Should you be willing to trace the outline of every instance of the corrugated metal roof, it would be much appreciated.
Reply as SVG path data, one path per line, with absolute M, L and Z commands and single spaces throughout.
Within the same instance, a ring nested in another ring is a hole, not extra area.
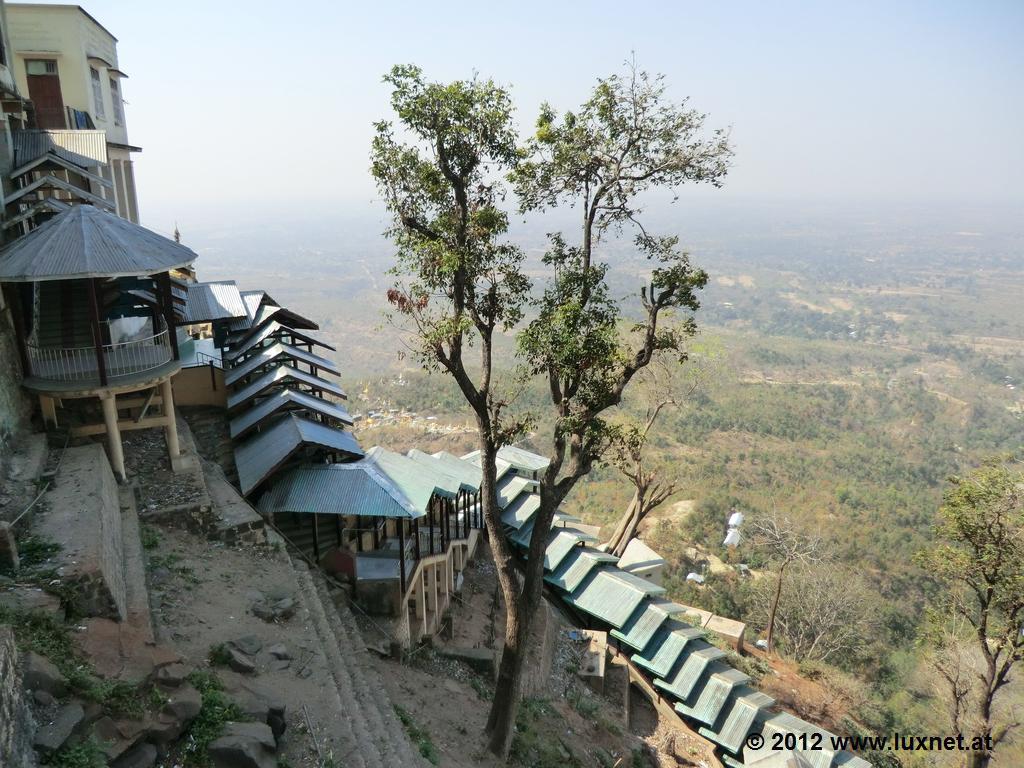
M 261 300 L 265 294 L 263 290 L 249 290 L 240 292 L 246 309 L 246 317 L 237 319 L 229 324 L 229 329 L 234 332 L 240 332 L 247 331 L 252 325 L 256 313 L 260 305 Z M 241 337 L 245 337 L 243 333 Z
M 531 493 L 527 494 L 519 494 L 510 504 L 505 507 L 501 515 L 501 521 L 504 526 L 519 531 L 527 522 L 531 520 L 540 508 L 540 495 Z
M 683 654 L 684 658 L 677 671 L 669 678 L 655 680 L 655 685 L 670 693 L 680 700 L 684 700 L 688 698 L 701 679 L 708 665 L 726 655 L 724 651 L 702 640 L 694 640 L 685 647 Z
M 546 457 L 514 446 L 502 446 L 497 453 L 499 458 L 509 463 L 514 467 L 529 472 L 536 472 L 543 471 L 550 464 L 550 460 Z
M 192 263 L 199 257 L 189 248 L 138 225 L 90 205 L 76 205 L 50 219 L 34 230 L 0 249 L 0 280 L 14 282 L 35 282 L 49 280 L 97 277 L 119 277 L 149 275 L 163 272 Z
M 832 745 L 835 738 L 834 734 L 805 721 L 789 712 L 781 712 L 765 720 L 761 731 L 767 745 L 771 746 L 773 735 L 790 733 L 797 734 L 822 734 L 820 750 L 800 751 L 801 755 L 806 758 L 813 768 L 829 768 L 835 755 Z
M 285 382 L 295 382 L 307 385 L 317 390 L 330 393 L 342 398 L 347 397 L 343 390 L 333 383 L 283 364 L 280 365 L 264 374 L 241 390 L 228 396 L 227 401 L 228 410 L 232 410 L 254 398 L 270 387 Z
M 63 158 L 83 167 L 94 167 L 108 164 L 106 132 L 102 130 L 27 130 L 15 131 L 11 133 L 14 155 L 14 166 L 18 167 L 48 152 L 54 152 Z
M 434 476 L 436 482 L 451 493 L 456 494 L 460 491 L 475 493 L 478 489 L 478 483 L 473 482 L 473 474 L 468 474 L 473 468 L 466 465 L 461 468 L 450 467 L 446 462 L 434 455 L 428 454 L 417 449 L 412 449 L 405 455 L 411 460 L 419 464 Z
M 721 662 L 716 662 L 708 666 L 706 673 L 706 680 L 703 685 L 698 684 L 687 702 L 679 702 L 674 706 L 677 711 L 706 725 L 714 725 L 734 688 L 749 682 L 751 677 Z
M 555 571 L 544 578 L 547 582 L 568 592 L 574 592 L 583 582 L 594 568 L 603 563 L 614 563 L 618 559 L 614 556 L 590 547 L 583 547 L 572 550 Z
M 252 327 L 257 327 L 268 321 L 271 317 L 277 313 L 281 308 L 274 305 L 264 304 L 257 307 L 252 323 Z
M 256 369 L 269 364 L 279 357 L 287 357 L 297 361 L 305 363 L 332 374 L 340 376 L 340 371 L 331 360 L 310 352 L 304 349 L 281 342 L 277 342 L 265 348 L 258 354 L 248 358 L 243 362 L 225 371 L 224 382 L 226 386 L 232 386 L 241 379 L 253 373 Z
M 316 338 L 300 332 L 272 320 L 259 328 L 255 329 L 254 333 L 249 334 L 225 355 L 225 359 L 234 360 L 256 347 L 271 336 L 280 339 L 287 337 L 300 340 L 305 343 L 321 346 L 336 352 L 335 348 Z
M 768 711 L 774 704 L 774 699 L 749 686 L 741 685 L 734 689 L 724 709 L 727 714 L 719 728 L 703 727 L 699 729 L 700 734 L 718 743 L 730 752 L 739 753 L 748 735 L 755 726 L 757 719 L 765 717 Z
M 651 672 L 653 676 L 660 678 L 668 677 L 688 644 L 698 639 L 702 640 L 707 635 L 704 630 L 675 619 L 669 619 L 662 624 L 647 648 L 631 657 L 633 662 Z
M 277 391 L 230 422 L 230 432 L 232 439 L 240 438 L 247 432 L 278 412 L 284 409 L 302 409 L 314 411 L 325 416 L 335 419 L 352 426 L 353 420 L 346 410 L 336 403 L 295 390 L 286 388 Z
M 193 323 L 209 322 L 242 317 L 246 317 L 246 310 L 239 291 L 234 281 L 222 281 L 224 282 L 188 283 L 184 315 L 186 322 Z
M 840 752 L 835 755 L 833 765 L 837 768 L 872 768 L 871 763 L 864 759 L 847 752 Z
M 497 500 L 499 508 L 504 509 L 522 493 L 536 489 L 538 486 L 538 482 L 524 477 L 508 474 L 497 483 Z
M 678 615 L 685 612 L 685 607 L 668 600 L 656 598 L 640 605 L 635 612 L 621 629 L 612 630 L 611 634 L 637 650 L 641 651 L 645 649 L 652 639 L 657 631 L 671 616 Z
M 496 458 L 496 480 L 502 480 L 512 468 L 512 464 L 499 458 Z M 476 450 L 459 457 L 463 461 L 468 461 L 479 469 L 481 466 L 480 451 Z
M 426 511 L 432 496 L 437 495 L 453 498 L 457 493 L 437 485 L 436 476 L 427 468 L 404 455 L 377 446 L 367 452 L 366 460 L 374 463 L 380 468 L 381 472 L 389 478 L 419 510 Z
M 442 451 L 432 454 L 433 458 L 438 460 L 448 473 L 458 477 L 463 483 L 466 488 L 478 493 L 482 483 L 482 473 L 478 468 L 467 463 L 450 453 Z
M 616 628 L 621 628 L 638 608 L 649 596 L 664 593 L 664 588 L 641 579 L 637 579 L 617 568 L 602 567 L 591 573 L 586 581 L 564 599 L 568 602 Z
M 266 513 L 288 512 L 366 516 L 411 519 L 425 516 L 379 469 L 375 464 L 364 459 L 356 462 L 296 468 L 279 477 L 260 501 L 260 510 Z
M 356 440 L 350 433 L 301 418 L 290 413 L 269 428 L 235 447 L 235 457 L 241 490 L 246 496 L 257 488 L 285 461 L 303 445 L 315 445 L 327 449 L 345 452 L 356 457 L 361 457 L 363 453 Z
M 631 571 L 666 564 L 665 560 L 655 551 L 638 538 L 633 538 L 629 542 L 619 562 L 619 567 L 627 571 Z
M 553 571 L 560 565 L 573 548 L 585 542 L 593 542 L 597 540 L 578 531 L 558 530 L 549 534 L 548 546 L 545 551 L 545 557 L 544 570 Z

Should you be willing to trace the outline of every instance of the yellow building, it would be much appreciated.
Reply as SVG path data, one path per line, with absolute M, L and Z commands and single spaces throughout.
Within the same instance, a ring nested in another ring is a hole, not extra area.
M 127 76 L 118 68 L 117 38 L 78 5 L 6 4 L 7 32 L 10 41 L 9 62 L 17 88 L 31 103 L 27 126 L 47 132 L 54 143 L 85 156 L 97 158 L 98 173 L 113 185 L 97 185 L 93 191 L 113 204 L 119 216 L 138 223 L 138 205 L 131 154 L 141 149 L 129 144 L 124 110 L 123 81 Z

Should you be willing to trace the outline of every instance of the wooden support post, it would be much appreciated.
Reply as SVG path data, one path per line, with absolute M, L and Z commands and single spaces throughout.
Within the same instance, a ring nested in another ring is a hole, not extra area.
M 421 559 L 421 549 L 419 531 L 419 518 L 415 518 L 413 524 L 413 536 L 415 537 L 414 544 L 414 550 L 415 558 L 417 562 Z
M 50 426 L 57 427 L 58 423 L 56 409 L 56 399 L 45 395 L 39 395 L 40 408 L 45 425 Z
M 171 281 L 169 272 L 164 272 L 157 276 L 157 282 L 159 289 L 161 307 L 168 330 L 168 335 L 173 353 L 173 359 L 179 360 L 180 358 L 176 330 L 176 326 L 173 307 L 173 296 L 171 288 Z
M 167 422 L 165 433 L 170 457 L 173 469 L 175 461 L 180 455 L 180 449 L 176 421 L 172 387 L 170 377 L 161 383 L 162 410 Z
M 314 561 L 319 564 L 320 558 L 318 523 L 318 514 L 314 513 L 312 516 L 313 530 L 313 545 Z
M 399 546 L 399 564 L 401 592 L 404 597 L 406 590 L 406 564 L 405 541 L 405 526 L 403 520 L 398 519 L 397 523 Z
M 342 545 L 342 533 L 340 521 L 340 516 L 336 515 L 334 516 L 336 539 L 336 544 L 339 549 Z
M 118 422 L 116 402 L 116 396 L 111 393 L 105 393 L 100 396 L 108 440 L 108 446 L 110 461 L 115 474 L 120 481 L 124 482 L 126 478 L 123 449 Z
M 429 528 L 428 532 L 429 538 L 429 552 L 432 556 L 434 553 L 434 510 L 432 504 L 428 506 L 428 522 Z
M 100 322 L 100 315 L 96 284 L 98 279 L 87 279 L 90 307 L 90 315 L 94 344 L 95 353 L 97 360 L 98 372 L 100 384 L 105 387 L 108 383 L 105 359 L 103 353 L 103 340 Z

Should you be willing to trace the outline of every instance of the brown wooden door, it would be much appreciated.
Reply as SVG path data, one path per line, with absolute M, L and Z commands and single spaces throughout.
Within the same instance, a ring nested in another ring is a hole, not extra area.
M 63 129 L 67 127 L 65 112 L 56 60 L 26 60 L 29 97 L 35 108 L 37 128 Z

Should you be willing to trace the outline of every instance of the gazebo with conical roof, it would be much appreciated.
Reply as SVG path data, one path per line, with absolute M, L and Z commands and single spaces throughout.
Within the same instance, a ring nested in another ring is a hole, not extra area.
M 0 250 L 0 281 L 14 317 L 26 389 L 39 396 L 44 419 L 54 424 L 64 400 L 99 397 L 103 412 L 103 425 L 77 425 L 71 432 L 76 435 L 107 434 L 112 466 L 121 479 L 125 477 L 121 430 L 163 426 L 173 466 L 179 454 L 170 379 L 180 368 L 176 327 L 183 319 L 185 292 L 175 278 L 175 272 L 193 263 L 198 256 L 186 246 L 91 205 L 75 205 Z M 150 389 L 149 396 L 116 398 Z M 154 405 L 162 410 L 159 416 L 148 415 Z M 133 412 L 122 420 L 119 410 Z

